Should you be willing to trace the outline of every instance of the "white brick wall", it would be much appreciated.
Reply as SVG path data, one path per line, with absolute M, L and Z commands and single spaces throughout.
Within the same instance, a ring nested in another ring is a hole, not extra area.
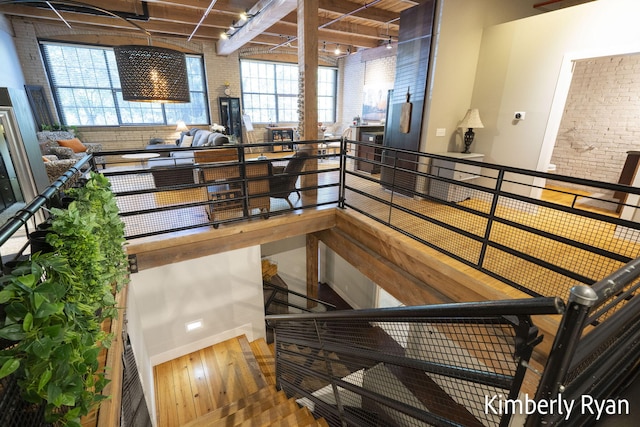
M 354 117 L 362 115 L 363 94 L 363 86 L 369 84 L 375 85 L 376 83 L 385 84 L 388 82 L 393 83 L 395 75 L 396 61 L 395 55 L 378 58 L 365 61 L 362 57 L 362 52 L 357 53 L 346 57 L 340 60 L 339 66 L 341 79 L 339 83 L 339 91 L 343 96 L 337 101 L 341 108 L 338 112 L 338 116 L 339 120 L 338 127 L 340 131 L 349 126 L 352 122 Z
M 556 165 L 558 174 L 613 183 L 617 183 L 626 158 L 627 151 L 640 149 L 640 54 L 588 59 L 576 62 L 570 89 L 551 162 Z

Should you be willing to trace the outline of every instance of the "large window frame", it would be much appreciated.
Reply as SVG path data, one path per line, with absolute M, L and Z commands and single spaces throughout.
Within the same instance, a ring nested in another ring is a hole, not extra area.
M 209 125 L 210 115 L 203 55 L 186 54 L 191 103 L 130 102 L 123 100 L 113 47 L 49 41 L 40 41 L 40 46 L 50 86 L 61 123 L 72 126 L 147 126 L 172 125 L 182 120 L 191 125 Z
M 240 65 L 242 101 L 244 113 L 250 116 L 252 123 L 266 124 L 279 123 L 298 123 L 298 117 L 299 73 L 297 64 L 246 59 L 240 59 Z M 318 121 L 325 123 L 335 123 L 337 115 L 337 95 L 338 69 L 334 67 L 319 66 L 318 71 Z

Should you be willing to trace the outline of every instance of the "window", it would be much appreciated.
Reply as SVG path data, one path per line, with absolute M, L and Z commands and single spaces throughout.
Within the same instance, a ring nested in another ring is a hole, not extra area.
M 273 63 L 261 61 L 241 60 L 243 109 L 245 113 L 249 115 L 253 123 L 298 122 L 298 66 L 294 64 Z M 336 105 L 337 69 L 328 67 L 320 67 L 318 74 L 318 122 L 335 122 L 336 112 Z
M 186 55 L 191 101 L 190 103 L 149 103 L 123 101 L 114 53 L 111 48 L 95 46 L 83 46 L 44 42 L 42 48 L 53 94 L 62 122 L 67 125 L 84 126 L 151 125 L 171 125 L 181 119 L 190 124 L 209 124 L 209 119 L 207 97 L 202 56 Z

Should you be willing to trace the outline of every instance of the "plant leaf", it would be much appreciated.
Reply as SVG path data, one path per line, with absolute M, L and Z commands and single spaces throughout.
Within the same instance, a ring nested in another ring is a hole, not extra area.
M 5 362 L 0 369 L 0 379 L 5 377 L 16 371 L 19 367 L 21 362 L 17 359 L 13 358 Z
M 25 338 L 26 334 L 23 330 L 22 325 L 18 324 L 13 324 L 0 329 L 0 337 L 12 341 L 19 341 Z
M 7 290 L 4 290 L 0 291 L 0 304 L 3 304 L 10 300 L 10 299 L 14 297 L 15 293 L 13 291 Z
M 28 312 L 25 316 L 23 323 L 23 329 L 25 332 L 29 332 L 32 328 L 33 324 L 33 314 L 30 312 Z
M 51 303 L 43 303 L 40 308 L 36 311 L 35 318 L 43 318 L 48 317 L 54 314 L 61 313 L 64 308 L 64 304 L 60 303 L 53 304 Z
M 42 391 L 45 386 L 47 385 L 50 380 L 52 376 L 52 371 L 48 368 L 42 375 L 40 378 L 38 386 L 38 392 Z

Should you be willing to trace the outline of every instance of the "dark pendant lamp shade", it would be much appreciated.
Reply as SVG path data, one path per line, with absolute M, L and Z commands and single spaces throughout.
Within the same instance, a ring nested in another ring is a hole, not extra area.
M 185 103 L 190 102 L 190 97 L 185 53 L 165 48 L 139 45 L 114 46 L 114 49 L 123 96 L 125 101 L 150 102 Z

